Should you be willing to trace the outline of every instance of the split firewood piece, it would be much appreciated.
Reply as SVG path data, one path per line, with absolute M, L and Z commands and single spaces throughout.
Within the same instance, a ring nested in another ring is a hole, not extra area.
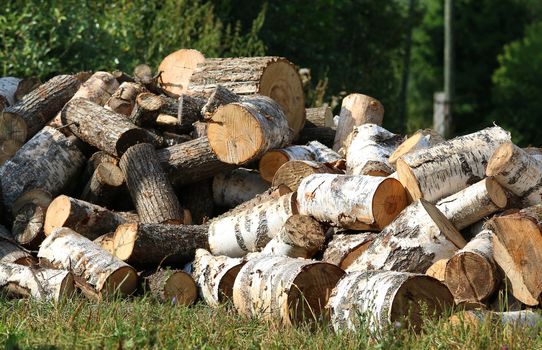
M 81 83 L 75 76 L 69 75 L 60 75 L 54 77 L 31 92 L 26 95 L 16 104 L 5 109 L 0 119 L 0 134 L 3 139 L 9 139 L 24 142 L 32 137 L 45 126 L 47 122 L 55 116 L 62 108 L 67 101 L 75 94 Z
M 326 315 L 324 308 L 327 303 L 332 290 L 344 274 L 343 270 L 334 265 L 316 261 L 275 256 L 268 256 L 262 255 L 249 260 L 240 270 L 235 281 L 233 289 L 233 300 L 235 307 L 240 314 L 247 316 L 256 316 L 264 320 L 278 320 L 287 325 L 310 321 L 314 322 Z
M 447 262 L 445 272 L 445 283 L 454 297 L 456 303 L 467 302 L 484 302 L 487 298 L 491 296 L 498 286 L 500 279 L 500 275 L 493 257 L 493 250 L 492 237 L 493 233 L 489 228 L 480 233 L 463 248 L 455 253 Z
M 378 125 L 382 125 L 384 113 L 384 108 L 380 102 L 372 97 L 361 94 L 350 94 L 343 99 L 340 114 L 333 146 L 333 150 L 337 151 L 344 146 L 344 143 L 349 135 L 353 130 L 355 126 L 359 126 L 363 124 L 369 123 Z
M 497 312 L 478 310 L 463 311 L 450 317 L 450 322 L 455 325 L 461 325 L 462 327 L 466 324 L 478 329 L 484 325 L 489 325 L 489 327 L 493 327 L 500 324 L 500 325 L 525 329 L 540 329 L 542 322 L 542 314 L 529 309 L 525 310 L 513 311 Z
M 510 133 L 499 127 L 490 127 L 474 133 L 458 137 L 438 144 L 428 149 L 422 149 L 402 156 L 396 163 L 399 178 L 407 190 L 411 198 L 415 200 L 422 198 L 432 203 L 457 192 L 479 181 L 485 177 L 487 163 L 493 153 L 501 144 L 510 142 Z
M 151 142 L 151 137 L 147 131 L 134 125 L 121 115 L 106 109 L 92 102 L 85 99 L 78 98 L 67 103 L 64 107 L 61 114 L 63 123 L 69 126 L 70 130 L 80 139 L 89 144 L 113 156 L 119 157 L 132 145 L 143 142 Z
M 158 68 L 160 87 L 172 95 L 180 95 L 186 92 L 192 73 L 199 63 L 205 62 L 205 57 L 199 51 L 191 49 L 182 49 L 172 53 L 163 59 Z
M 113 255 L 114 255 L 114 232 L 110 232 L 100 236 L 93 240 L 93 242 L 100 246 L 102 249 L 108 252 Z
M 93 240 L 106 233 L 114 231 L 120 225 L 125 223 L 126 221 L 122 216 L 105 208 L 77 199 L 62 195 L 55 198 L 50 204 L 46 212 L 44 228 L 45 235 L 49 236 L 56 228 L 63 227 L 70 228 L 88 239 Z
M 263 254 L 282 256 L 286 256 L 294 258 L 312 258 L 317 252 L 321 250 L 325 241 L 325 232 L 321 224 L 317 221 L 309 216 L 301 215 L 292 215 L 286 221 L 283 226 L 274 238 L 269 241 L 262 251 Z
M 290 216 L 297 213 L 295 202 L 295 194 L 291 193 L 272 200 L 267 201 L 252 208 L 226 216 L 223 216 L 212 221 L 209 227 L 209 244 L 211 253 L 215 255 L 224 255 L 232 257 L 241 257 L 245 255 L 249 252 L 254 252 L 261 249 L 279 232 L 283 225 Z
M 191 275 L 181 270 L 160 269 L 157 271 L 144 277 L 144 282 L 148 291 L 160 301 L 171 304 L 188 306 L 193 304 L 196 300 L 198 295 L 197 291 L 197 287 L 195 282 Z
M 285 147 L 291 143 L 294 135 L 288 126 L 286 117 L 279 104 L 266 96 L 253 96 L 239 102 L 221 106 L 213 115 L 209 123 L 207 133 L 210 145 L 219 160 L 232 164 L 244 164 L 250 161 L 257 159 L 270 149 Z
M 236 278 L 242 266 L 246 263 L 246 259 L 236 258 L 232 258 L 224 256 L 214 256 L 204 249 L 198 249 L 196 252 L 193 267 L 193 276 L 198 286 L 201 298 L 211 307 L 216 308 L 221 304 L 233 298 L 233 286 Z
M 207 101 L 205 98 L 193 95 L 187 94 L 181 94 L 178 101 L 178 122 L 182 130 L 188 131 L 192 129 L 194 123 L 203 120 L 203 117 L 201 111 L 205 105 Z
M 395 171 L 394 167 L 388 162 L 388 158 L 397 147 L 403 140 L 402 136 L 394 134 L 383 128 L 375 124 L 363 124 L 355 128 L 344 143 L 344 153 L 346 156 L 346 173 L 350 175 L 360 175 L 387 176 Z
M 538 161 L 541 162 L 542 162 L 542 148 L 532 147 L 523 148 L 523 150 L 526 152 Z
M 230 103 L 239 102 L 241 99 L 241 97 L 222 85 L 218 84 L 210 95 L 207 101 L 200 111 L 204 119 L 210 119 L 212 115 L 220 106 L 229 104 Z
M 104 250 L 99 246 L 87 238 L 68 228 L 56 228 L 42 243 L 38 253 L 39 258 L 44 260 L 49 265 L 58 269 L 64 269 L 72 271 L 76 278 L 80 278 L 90 285 L 99 296 L 113 292 L 118 292 L 123 295 L 127 295 L 133 293 L 137 287 L 137 272 L 130 266 Z
M 487 216 L 505 208 L 508 201 L 506 193 L 500 185 L 492 178 L 486 178 L 448 197 L 444 198 L 437 202 L 436 206 L 451 222 L 459 231 L 481 220 Z
M 67 270 L 45 269 L 41 268 L 37 269 L 27 266 L 2 262 L 0 265 L 0 292 L 12 298 L 32 298 L 44 301 L 49 301 L 58 302 L 64 298 L 71 297 L 75 291 L 73 274 Z
M 413 327 L 415 330 L 419 331 L 427 317 L 438 317 L 444 314 L 448 308 L 454 305 L 452 296 L 446 286 L 437 280 L 426 275 L 393 271 L 374 271 L 370 270 L 348 273 L 341 279 L 333 290 L 328 306 L 331 312 L 331 319 L 334 329 L 338 331 L 346 329 L 362 331 L 360 321 L 365 320 L 364 327 L 368 327 L 371 332 L 378 332 L 395 323 L 406 321 L 405 328 Z
M 144 92 L 137 95 L 136 99 L 135 104 L 130 115 L 128 119 L 134 124 L 138 126 L 153 126 L 159 114 L 164 102 L 163 102 L 162 98 L 154 94 L 148 92 Z
M 495 150 L 488 163 L 486 173 L 487 176 L 492 176 L 504 187 L 521 198 L 522 202 L 527 206 L 534 205 L 542 203 L 542 163 L 525 151 L 511 143 L 505 143 Z
M 219 84 L 239 95 L 252 95 L 256 94 L 270 97 L 278 103 L 286 116 L 289 128 L 293 129 L 293 134 L 297 135 L 304 125 L 305 121 L 305 112 L 303 86 L 299 74 L 292 63 L 282 57 L 244 57 L 240 58 L 225 58 L 207 59 L 195 69 L 190 79 L 189 90 L 210 95 Z
M 273 177 L 272 184 L 273 187 L 277 187 L 281 186 L 289 191 L 294 192 L 298 190 L 299 185 L 303 179 L 313 174 L 321 174 L 325 173 L 330 174 L 345 174 L 342 170 L 327 164 L 311 161 L 295 160 L 287 162 L 280 166 Z
M 450 258 L 459 249 L 464 247 L 466 242 L 457 230 L 435 206 L 424 200 L 420 200 L 413 203 L 402 211 L 396 219 L 383 230 L 364 253 L 349 266 L 348 271 L 380 270 L 388 270 L 419 273 L 425 273 L 430 266 L 440 259 Z
M 181 187 L 175 192 L 181 194 L 180 202 L 185 211 L 190 213 L 191 220 L 191 224 L 204 224 L 208 222 L 210 218 L 214 217 L 216 207 L 213 198 L 212 179 L 206 179 L 191 185 Z
M 336 133 L 336 130 L 330 127 L 304 127 L 301 131 L 295 143 L 303 145 L 311 141 L 317 141 L 323 144 L 327 147 L 332 148 L 333 146 Z
M 378 235 L 376 233 L 368 232 L 363 233 L 349 234 L 337 234 L 333 235 L 324 252 L 322 261 L 336 265 L 345 270 L 362 254 L 365 252 Z
M 234 165 L 224 163 L 218 159 L 211 149 L 207 137 L 202 137 L 187 142 L 162 149 L 156 151 L 158 159 L 172 184 L 176 187 L 195 183 L 212 177 L 224 171 L 228 171 L 234 169 Z
M 321 222 L 325 222 L 348 229 L 379 231 L 388 225 L 407 205 L 407 197 L 404 189 L 400 182 L 395 179 L 369 176 L 355 176 L 328 174 L 312 174 L 301 181 L 297 193 L 297 200 L 300 214 L 312 216 Z
M 426 149 L 445 141 L 443 137 L 435 131 L 431 129 L 426 129 L 422 130 L 419 130 L 399 145 L 395 150 L 390 156 L 388 160 L 390 164 L 394 166 L 397 160 L 404 155 L 422 149 Z
M 124 176 L 120 168 L 115 164 L 107 162 L 98 165 L 91 178 L 87 183 L 80 197 L 81 199 L 94 204 L 109 207 L 120 192 L 124 183 Z
M 41 189 L 32 189 L 22 194 L 15 203 L 13 208 L 14 218 L 12 226 L 12 235 L 17 242 L 29 249 L 36 250 L 39 248 L 39 244 L 45 239 L 44 229 L 45 217 L 46 211 L 52 200 L 51 194 Z
M 5 107 L 12 106 L 17 102 L 25 95 L 29 93 L 39 85 L 39 80 L 35 78 L 26 78 L 6 77 L 2 77 L 0 80 L 0 113 Z
M 22 147 L 17 153 L 0 168 L 0 179 L 4 204 L 7 210 L 14 214 L 13 207 L 18 198 L 26 191 L 36 188 L 46 191 L 53 196 L 57 195 L 71 183 L 84 166 L 85 157 L 71 139 L 66 137 L 60 132 L 50 127 L 45 127 Z
M 115 256 L 131 265 L 145 267 L 155 267 L 161 265 L 172 265 L 179 266 L 193 260 L 197 248 L 207 248 L 208 225 L 179 225 L 157 224 L 130 223 L 121 225 L 115 231 L 113 248 Z
M 328 106 L 321 106 L 323 107 L 309 108 L 306 109 L 306 122 L 305 127 L 311 127 L 309 128 L 320 127 L 334 127 L 333 118 L 333 114 L 331 110 Z
M 429 267 L 425 273 L 426 275 L 434 278 L 438 280 L 443 283 L 445 283 L 446 265 L 449 260 L 450 259 L 443 259 L 436 261 L 434 264 Z
M 37 260 L 29 253 L 18 246 L 16 241 L 12 238 L 11 234 L 8 229 L 1 225 L 0 226 L 0 264 L 6 263 L 10 263 L 22 265 L 31 266 L 37 263 Z
M 183 223 L 183 211 L 171 185 L 166 176 L 161 166 L 156 153 L 152 145 L 143 143 L 130 147 L 125 153 L 120 160 L 119 165 L 123 173 L 131 196 L 140 219 L 141 223 L 167 223 L 178 224 Z
M 269 188 L 269 184 L 263 180 L 259 173 L 253 170 L 241 168 L 227 173 L 223 173 L 216 175 L 213 179 L 212 189 L 213 193 L 213 200 L 216 205 L 225 207 L 232 208 L 247 201 L 264 192 Z
M 105 104 L 105 108 L 113 111 L 119 114 L 126 116 L 130 116 L 134 107 L 137 96 L 147 90 L 140 84 L 132 82 L 123 82 L 119 87 L 111 96 Z
M 542 205 L 536 205 L 507 215 L 497 216 L 486 223 L 487 227 L 493 230 L 494 234 L 493 241 L 493 256 L 495 260 L 510 280 L 514 297 L 526 305 L 533 306 L 539 305 L 542 291 L 542 272 L 539 267 L 542 261 Z

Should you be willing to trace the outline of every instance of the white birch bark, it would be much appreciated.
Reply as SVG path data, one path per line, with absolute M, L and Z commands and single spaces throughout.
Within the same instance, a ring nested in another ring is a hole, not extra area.
M 517 327 L 535 329 L 540 329 L 542 325 L 542 315 L 539 313 L 529 309 L 525 310 L 501 312 L 496 312 L 480 310 L 474 310 L 464 311 L 452 316 L 451 319 L 452 324 L 469 324 L 478 327 L 489 324 L 489 327 L 499 324 L 503 326 Z
M 33 258 L 31 254 L 21 248 L 16 242 L 12 236 L 9 230 L 2 225 L 0 225 L 0 263 L 12 263 L 24 265 L 29 265 L 37 261 Z
M 334 234 L 324 252 L 322 261 L 337 265 L 343 269 L 347 269 L 353 261 L 365 251 L 378 235 L 377 233 L 368 232 L 352 234 Z
M 395 165 L 396 161 L 402 156 L 415 151 L 422 149 L 426 149 L 431 147 L 437 144 L 445 141 L 441 135 L 434 131 L 430 129 L 423 129 L 425 130 L 420 130 L 410 137 L 397 147 L 395 151 L 391 154 L 388 160 L 390 164 Z
M 213 200 L 216 205 L 232 208 L 247 201 L 264 192 L 269 188 L 269 184 L 261 178 L 261 176 L 256 172 L 252 170 L 241 168 L 233 170 L 229 173 L 224 173 L 217 175 L 213 178 L 212 191 L 213 189 Z

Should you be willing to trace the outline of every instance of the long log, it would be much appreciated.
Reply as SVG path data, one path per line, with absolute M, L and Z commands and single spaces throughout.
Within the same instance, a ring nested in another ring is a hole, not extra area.
M 362 233 L 350 234 L 334 234 L 324 251 L 322 261 L 336 265 L 345 270 L 362 254 L 366 251 L 377 236 L 377 233 L 367 232 Z
M 263 180 L 259 174 L 252 170 L 240 168 L 227 173 L 218 174 L 213 179 L 212 187 L 213 195 L 213 199 L 215 204 L 223 207 L 232 208 L 247 201 L 264 192 L 269 188 L 269 184 Z
M 495 312 L 479 310 L 467 310 L 454 315 L 450 318 L 450 322 L 455 325 L 468 325 L 476 328 L 487 327 L 489 329 L 498 325 L 521 328 L 521 329 L 540 330 L 542 323 L 542 315 L 539 313 L 532 310 L 511 311 L 499 312 Z
M 342 170 L 327 164 L 310 161 L 303 161 L 293 160 L 285 163 L 278 168 L 273 177 L 272 184 L 273 187 L 277 187 L 281 186 L 290 191 L 294 192 L 298 190 L 299 185 L 303 179 L 313 174 L 345 174 Z
M 422 149 L 426 149 L 445 141 L 443 137 L 436 132 L 430 129 L 425 129 L 423 130 L 419 130 L 399 145 L 395 150 L 390 156 L 388 160 L 390 164 L 395 165 L 396 161 L 401 157 L 409 153 Z
M 197 298 L 197 289 L 196 284 L 191 276 L 187 273 L 181 270 L 160 269 L 157 271 L 144 277 L 144 282 L 149 292 L 160 301 L 176 305 L 181 305 L 188 306 L 193 304 Z

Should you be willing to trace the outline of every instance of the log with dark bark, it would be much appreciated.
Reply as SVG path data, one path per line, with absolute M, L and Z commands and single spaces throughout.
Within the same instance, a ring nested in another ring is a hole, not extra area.
M 201 113 L 204 119 L 210 119 L 214 113 L 220 106 L 240 101 L 241 97 L 222 85 L 218 84 L 210 95 L 207 102 L 205 104 L 201 109 Z
M 158 271 L 144 276 L 144 282 L 147 290 L 160 301 L 171 304 L 188 306 L 193 304 L 198 296 L 196 283 L 195 282 L 191 275 L 181 270 L 159 269 Z
M 298 144 L 305 144 L 311 141 L 317 141 L 323 144 L 328 147 L 333 147 L 333 145 L 336 133 L 336 130 L 330 127 L 304 127 L 301 131 L 295 143 Z
M 212 189 L 214 202 L 216 205 L 228 208 L 232 208 L 247 201 L 264 192 L 269 188 L 269 184 L 263 180 L 258 172 L 249 169 L 239 168 L 227 173 L 222 173 L 217 175 L 213 178 Z
M 124 182 L 124 177 L 120 168 L 112 163 L 104 162 L 103 164 L 99 164 L 95 170 L 91 178 L 87 183 L 80 197 L 81 199 L 94 204 L 104 206 L 109 208 L 112 207 L 113 202 L 122 190 Z
M 179 195 L 181 206 L 190 212 L 192 224 L 203 224 L 209 221 L 210 218 L 214 217 L 215 211 L 215 203 L 213 199 L 212 179 L 207 179 L 193 184 L 181 187 L 176 191 Z
M 137 83 L 131 82 L 123 82 L 119 87 L 112 95 L 106 103 L 105 105 L 107 109 L 110 109 L 115 112 L 126 116 L 130 116 L 132 112 L 133 108 L 135 104 L 136 98 L 139 94 L 145 92 L 146 90 L 142 85 Z
M 177 116 L 179 125 L 183 131 L 189 131 L 193 128 L 192 124 L 203 119 L 201 111 L 207 100 L 205 98 L 189 94 L 183 94 L 179 97 L 178 114 Z
M 134 106 L 128 119 L 134 124 L 138 126 L 150 126 L 154 125 L 157 118 L 164 103 L 161 97 L 148 92 L 144 92 L 137 95 Z

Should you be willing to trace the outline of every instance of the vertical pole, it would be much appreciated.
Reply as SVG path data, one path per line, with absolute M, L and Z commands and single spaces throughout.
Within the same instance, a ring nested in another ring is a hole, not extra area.
M 401 105 L 400 110 L 400 117 L 399 124 L 400 129 L 403 133 L 406 132 L 407 126 L 407 96 L 408 84 L 410 69 L 410 64 L 412 41 L 413 20 L 414 14 L 415 0 L 408 0 L 408 21 L 407 36 L 405 46 L 405 50 L 403 64 L 403 68 L 401 85 L 400 96 L 400 101 Z
M 454 8 L 453 0 L 445 0 L 444 18 L 445 20 L 445 36 L 444 59 L 444 83 L 445 105 L 445 125 L 446 131 L 444 136 L 447 137 L 451 136 L 452 132 L 452 109 L 454 97 L 454 78 L 453 73 L 454 67 L 453 54 L 454 56 L 453 37 L 453 30 Z

